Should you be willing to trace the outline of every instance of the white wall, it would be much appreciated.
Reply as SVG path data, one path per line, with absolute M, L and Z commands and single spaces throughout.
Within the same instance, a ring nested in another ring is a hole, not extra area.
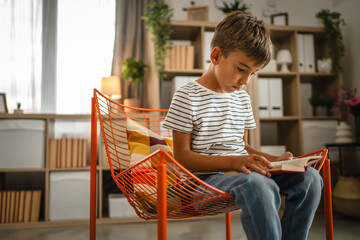
M 246 0 L 244 2 L 252 5 L 250 10 L 253 15 L 263 19 L 268 23 L 270 22 L 270 17 L 263 14 L 268 8 L 266 6 L 272 3 L 276 5 L 276 8 L 269 8 L 275 11 L 282 12 L 287 12 L 289 16 L 289 25 L 296 26 L 322 26 L 319 20 L 315 17 L 316 13 L 322 9 L 329 9 L 332 11 L 340 12 L 347 23 L 342 29 L 345 45 L 346 53 L 345 53 L 343 74 L 344 78 L 344 85 L 351 87 L 355 87 L 360 90 L 360 48 L 355 44 L 360 42 L 360 33 L 359 29 L 360 21 L 360 0 L 272 0 Z M 223 13 L 215 7 L 215 3 L 221 4 L 222 0 L 193 0 L 197 6 L 205 5 L 209 6 L 209 21 L 218 22 L 224 17 Z M 187 12 L 182 9 L 190 5 L 191 0 L 164 0 L 170 7 L 174 8 L 174 20 L 186 20 L 187 16 Z

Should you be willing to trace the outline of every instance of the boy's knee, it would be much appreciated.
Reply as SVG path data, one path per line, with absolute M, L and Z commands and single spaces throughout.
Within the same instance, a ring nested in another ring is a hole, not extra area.
M 272 179 L 260 174 L 256 173 L 252 173 L 248 175 L 246 176 L 248 176 L 244 182 L 244 183 L 247 187 L 253 191 L 256 191 L 263 195 L 267 194 L 268 193 L 272 194 L 279 195 L 279 188 L 275 181 L 272 180 Z
M 311 187 L 315 189 L 313 190 L 321 190 L 323 186 L 323 182 L 322 178 L 317 170 L 311 167 L 309 167 L 305 175 L 305 180 L 308 184 L 308 185 L 313 186 Z

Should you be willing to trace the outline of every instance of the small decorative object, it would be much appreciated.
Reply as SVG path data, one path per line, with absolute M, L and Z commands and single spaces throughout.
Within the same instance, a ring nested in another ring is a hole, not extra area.
M 216 7 L 220 10 L 225 14 L 229 14 L 234 11 L 241 11 L 245 12 L 249 10 L 251 6 L 245 3 L 244 2 L 243 4 L 244 0 L 235 0 L 234 2 L 229 4 L 222 0 L 223 6 L 221 7 Z M 218 6 L 218 4 L 216 5 Z
M 17 104 L 17 109 L 14 110 L 14 114 L 23 114 L 23 110 L 21 108 L 21 104 L 19 101 Z
M 354 134 L 355 142 L 360 143 L 360 95 L 358 95 L 350 99 L 345 101 L 345 102 L 350 108 L 351 113 L 353 117 L 354 123 Z
M 355 217 L 360 218 L 360 179 L 352 177 L 345 177 L 340 175 L 332 193 L 333 197 L 333 205 L 335 210 L 347 216 L 351 217 Z
M 271 23 L 272 25 L 287 26 L 288 24 L 288 13 L 279 13 L 271 15 Z
M 326 58 L 322 59 L 318 59 L 317 62 L 317 68 L 318 72 L 323 73 L 329 73 L 331 72 L 332 62 L 331 58 Z
M 331 12 L 327 9 L 323 9 L 316 14 L 316 17 L 319 18 L 324 26 L 326 32 L 325 37 L 328 41 L 329 45 L 329 53 L 332 59 L 332 71 L 337 74 L 342 68 L 342 57 L 344 56 L 345 50 L 342 33 L 340 27 L 346 25 L 345 21 L 341 17 L 341 13 L 335 12 Z
M 187 10 L 187 17 L 188 21 L 208 21 L 208 6 L 194 6 L 192 7 L 188 7 Z
M 167 43 L 170 39 L 172 31 L 171 19 L 173 15 L 173 10 L 166 4 L 157 4 L 154 2 L 149 4 L 149 8 L 148 11 L 144 10 L 143 14 L 142 19 L 145 20 L 146 28 L 151 32 L 152 36 L 152 41 L 154 42 L 155 50 L 155 62 L 159 76 L 160 82 L 162 82 L 167 75 L 166 75 L 164 70 L 165 68 L 164 60 L 166 56 L 166 52 L 168 48 Z
M 289 50 L 287 49 L 282 49 L 278 51 L 276 59 L 277 63 L 281 65 L 280 73 L 281 72 L 289 72 L 288 64 L 291 64 L 292 62 L 292 58 Z
M 8 110 L 6 100 L 6 94 L 4 93 L 0 93 L 0 114 L 3 113 L 8 113 Z
M 331 107 L 333 104 L 333 102 L 330 94 L 321 92 L 317 93 L 314 93 L 309 99 L 310 104 L 313 106 L 314 112 L 314 116 L 328 116 L 329 111 Z
M 335 143 L 352 143 L 353 141 L 353 137 L 352 139 L 353 134 L 351 128 L 352 127 L 345 122 L 346 121 L 341 121 L 339 125 L 336 128 L 336 136 Z

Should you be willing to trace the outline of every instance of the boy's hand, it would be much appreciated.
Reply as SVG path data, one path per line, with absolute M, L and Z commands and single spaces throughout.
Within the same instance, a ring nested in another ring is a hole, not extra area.
M 269 176 L 270 178 L 271 174 L 265 170 L 268 168 L 272 168 L 271 162 L 269 161 L 264 157 L 260 155 L 254 154 L 248 154 L 250 155 L 240 157 L 235 163 L 234 166 L 234 170 L 241 171 L 247 174 L 250 174 L 252 170 L 261 174 Z
M 284 153 L 275 160 L 278 161 L 282 161 L 289 160 L 293 159 L 294 156 L 293 155 L 291 152 L 286 152 Z

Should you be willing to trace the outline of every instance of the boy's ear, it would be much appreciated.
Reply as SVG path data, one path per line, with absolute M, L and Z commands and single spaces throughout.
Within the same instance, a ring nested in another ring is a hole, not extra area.
M 210 55 L 210 57 L 212 64 L 217 65 L 219 63 L 220 57 L 222 53 L 221 54 L 221 49 L 218 47 L 214 47 Z

